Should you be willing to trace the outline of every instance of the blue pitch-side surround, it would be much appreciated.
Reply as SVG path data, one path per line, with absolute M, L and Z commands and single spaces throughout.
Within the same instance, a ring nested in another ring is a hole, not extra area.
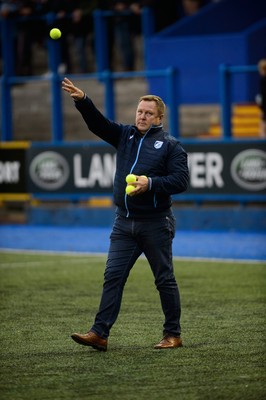
M 35 251 L 64 252 L 91 253 L 107 253 L 109 244 L 110 228 L 100 227 L 96 228 L 68 226 L 69 227 L 35 226 L 10 226 L 0 225 L 0 249 L 11 249 Z M 173 255 L 176 257 L 193 258 L 246 260 L 250 260 L 266 261 L 266 235 L 262 233 L 244 232 L 194 231 L 177 230 L 173 244 Z
M 238 205 L 228 207 L 228 206 L 189 207 L 181 206 L 177 206 L 173 208 L 176 219 L 176 226 L 177 230 L 200 230 L 215 231 L 219 230 L 235 232 L 266 232 L 266 208 L 262 206 L 251 207 L 253 206 L 246 207 Z M 115 208 L 91 208 L 76 206 L 70 206 L 57 208 L 43 207 L 30 207 L 27 212 L 27 223 L 30 225 L 62 226 L 107 227 L 111 227 L 114 219 Z

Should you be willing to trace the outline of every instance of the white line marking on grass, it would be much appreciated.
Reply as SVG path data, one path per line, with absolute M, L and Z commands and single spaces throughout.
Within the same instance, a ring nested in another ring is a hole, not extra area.
M 70 256 L 82 258 L 85 258 L 85 261 L 88 261 L 86 257 L 95 258 L 103 257 L 106 258 L 108 253 L 81 252 L 60 251 L 32 250 L 8 249 L 0 249 L 0 253 L 9 253 L 41 255 L 47 255 L 47 256 L 51 255 L 56 256 L 54 255 L 63 256 Z M 174 256 L 172 260 L 177 261 L 212 262 L 238 263 L 246 263 L 248 264 L 253 263 L 257 263 L 266 264 L 266 260 L 254 259 L 240 259 L 214 258 L 194 257 Z M 146 258 L 143 254 L 140 258 Z M 29 263 L 24 263 L 27 264 Z
M 97 257 L 104 256 L 106 257 L 107 253 L 103 253 L 85 252 L 65 251 L 44 250 L 36 250 L 22 249 L 0 248 L 0 254 L 3 253 L 7 253 L 26 254 L 45 255 L 72 256 L 77 256 L 83 258 L 81 257 L 93 256 Z
M 28 267 L 33 266 L 35 267 L 47 265 L 54 265 L 54 262 L 50 261 L 46 262 L 47 261 L 40 262 L 37 261 L 33 262 L 18 262 L 0 263 L 0 268 L 4 268 L 21 267 Z
M 172 258 L 177 261 L 195 261 L 203 262 L 201 261 L 208 262 L 215 262 L 234 263 L 261 263 L 266 265 L 266 260 L 254 259 L 240 259 L 220 258 L 214 258 L 188 257 L 178 257 L 176 256 Z

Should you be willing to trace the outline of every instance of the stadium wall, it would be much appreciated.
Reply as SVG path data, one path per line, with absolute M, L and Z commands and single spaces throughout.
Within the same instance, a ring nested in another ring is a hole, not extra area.
M 235 232 L 266 232 L 266 209 L 262 206 L 242 206 L 236 205 L 232 206 L 200 206 L 196 207 L 192 206 L 181 206 L 174 205 L 173 209 L 176 220 L 176 230 L 196 230 L 215 231 L 219 230 Z M 115 208 L 111 207 L 106 208 L 98 207 L 91 208 L 74 205 L 57 207 L 55 205 L 49 206 L 27 207 L 27 221 L 28 225 L 69 226 L 111 227 L 114 219 L 115 212 Z
M 219 65 L 223 64 L 236 65 L 251 65 L 256 64 L 262 58 L 266 56 L 266 47 L 265 42 L 262 38 L 266 36 L 266 4 L 265 0 L 243 1 L 225 1 L 207 6 L 195 15 L 180 21 L 161 32 L 148 38 L 146 42 L 147 62 L 146 69 L 163 69 L 171 66 L 176 68 L 178 72 L 176 83 L 176 90 L 179 95 L 179 102 L 185 104 L 199 104 L 219 103 Z M 233 102 L 253 102 L 258 91 L 258 73 L 245 75 L 240 74 L 234 77 L 232 96 Z M 165 98 L 166 86 L 161 78 L 149 79 L 151 93 L 154 92 Z

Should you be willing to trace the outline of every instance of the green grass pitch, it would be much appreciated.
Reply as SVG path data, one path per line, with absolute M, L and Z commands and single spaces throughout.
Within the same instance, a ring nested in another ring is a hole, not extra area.
M 266 398 L 265 339 L 266 263 L 251 263 L 175 260 L 175 270 L 180 289 L 182 302 L 182 334 L 185 347 L 172 350 L 154 350 L 153 346 L 161 339 L 163 319 L 158 296 L 147 261 L 141 258 L 134 267 L 125 288 L 120 315 L 111 332 L 108 351 L 104 353 L 77 344 L 70 339 L 71 332 L 86 332 L 92 323 L 99 304 L 105 263 L 105 257 L 81 255 L 23 254 L 1 252 L 0 257 L 1 318 L 1 398 L 8 400 L 81 400 L 85 399 L 102 400 L 143 400 L 167 399 L 184 400 L 232 400 L 237 399 L 258 400 Z

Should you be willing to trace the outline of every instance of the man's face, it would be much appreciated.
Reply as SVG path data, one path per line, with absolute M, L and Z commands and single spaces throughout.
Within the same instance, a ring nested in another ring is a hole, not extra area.
M 142 100 L 138 105 L 136 112 L 136 118 L 135 123 L 139 131 L 144 135 L 152 125 L 159 125 L 161 122 L 161 116 L 158 115 L 158 111 L 156 102 L 154 101 L 148 101 Z

